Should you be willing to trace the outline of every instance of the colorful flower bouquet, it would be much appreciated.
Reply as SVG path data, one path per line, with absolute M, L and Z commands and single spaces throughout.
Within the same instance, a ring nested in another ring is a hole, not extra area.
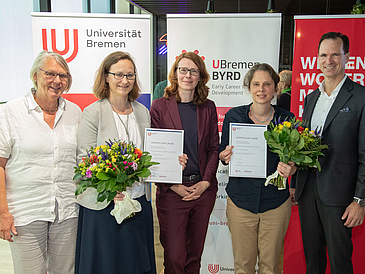
M 270 129 L 263 134 L 272 152 L 278 154 L 280 161 L 287 164 L 290 162 L 294 162 L 298 167 L 301 170 L 316 166 L 320 172 L 321 168 L 320 164 L 318 160 L 318 156 L 323 155 L 322 150 L 328 148 L 328 146 L 321 143 L 321 137 L 320 133 L 321 129 L 309 130 L 306 123 L 294 118 L 293 118 L 288 121 L 284 120 L 283 122 L 279 120 L 270 123 Z M 286 178 L 282 178 L 277 171 L 268 177 L 264 185 L 272 184 L 276 186 L 281 190 L 286 188 Z
M 132 144 L 118 141 L 113 142 L 109 140 L 105 145 L 98 146 L 87 151 L 87 157 L 83 158 L 81 163 L 75 169 L 75 173 L 74 180 L 80 180 L 77 187 L 75 195 L 79 195 L 84 192 L 87 188 L 92 188 L 96 189 L 98 194 L 95 202 L 112 201 L 119 191 L 125 196 L 122 201 L 117 201 L 114 208 L 111 213 L 116 219 L 119 224 L 125 219 L 132 216 L 137 212 L 141 211 L 141 206 L 137 200 L 130 199 L 130 189 L 135 182 L 140 182 L 140 178 L 148 177 L 151 173 L 149 169 L 152 165 L 159 164 L 151 161 L 152 156 L 147 152 L 143 152 Z

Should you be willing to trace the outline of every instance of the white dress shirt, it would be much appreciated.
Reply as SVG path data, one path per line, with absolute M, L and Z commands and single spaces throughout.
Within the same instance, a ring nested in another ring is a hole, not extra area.
M 55 203 L 57 199 L 59 223 L 69 218 L 78 216 L 78 207 L 75 197 L 76 186 L 73 180 L 74 168 L 77 164 L 76 155 L 77 137 L 77 131 L 81 116 L 80 107 L 60 97 L 53 130 L 43 119 L 43 112 L 34 99 L 31 92 L 24 97 L 7 103 L 0 108 L 0 157 L 8 159 L 5 168 L 7 198 L 9 210 L 14 218 L 15 226 L 23 226 L 37 220 L 53 222 L 55 218 Z
M 311 130 L 315 130 L 321 128 L 321 134 L 325 123 L 326 119 L 331 108 L 337 96 L 345 81 L 347 77 L 346 75 L 345 75 L 341 82 L 338 85 L 333 91 L 329 97 L 325 90 L 325 81 L 322 81 L 322 82 L 319 87 L 320 94 L 314 109 L 311 121 Z

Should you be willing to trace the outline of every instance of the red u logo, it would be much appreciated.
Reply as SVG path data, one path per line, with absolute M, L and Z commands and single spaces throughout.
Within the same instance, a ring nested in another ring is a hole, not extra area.
M 214 274 L 218 273 L 219 269 L 219 264 L 208 264 L 208 270 L 209 272 Z
M 65 44 L 65 48 L 61 51 L 57 49 L 56 44 L 56 33 L 55 29 L 51 29 L 51 41 L 52 51 L 61 55 L 64 55 L 69 52 L 70 45 L 69 44 L 69 29 L 64 29 Z M 66 60 L 67 63 L 71 62 L 76 56 L 78 52 L 78 30 L 74 28 L 73 33 L 74 48 L 73 52 Z M 47 39 L 47 31 L 46 29 L 42 29 L 42 36 L 43 50 L 47 50 L 48 52 Z

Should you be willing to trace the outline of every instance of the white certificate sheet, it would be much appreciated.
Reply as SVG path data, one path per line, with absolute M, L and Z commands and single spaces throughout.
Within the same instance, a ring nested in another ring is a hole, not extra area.
M 165 183 L 171 183 L 182 184 L 182 167 L 178 160 L 178 156 L 183 155 L 183 146 L 184 130 L 157 129 L 153 128 L 146 128 L 145 133 L 145 151 L 148 151 L 152 157 L 152 161 L 161 163 L 159 165 L 155 165 L 150 168 L 151 174 L 147 180 L 148 182 Z
M 229 166 L 229 176 L 238 177 L 263 178 L 267 177 L 266 171 L 267 161 L 267 145 L 264 137 L 264 133 L 267 129 L 266 125 L 247 124 L 239 123 L 230 123 L 230 145 L 234 145 L 233 152 Z

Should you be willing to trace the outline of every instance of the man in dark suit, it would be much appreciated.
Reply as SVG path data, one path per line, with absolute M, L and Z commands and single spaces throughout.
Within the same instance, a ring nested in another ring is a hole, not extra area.
M 332 274 L 349 274 L 354 272 L 351 259 L 353 248 L 351 239 L 352 233 L 352 228 L 363 223 L 365 207 L 365 88 L 349 79 L 345 74 L 345 66 L 349 59 L 349 40 L 347 36 L 337 32 L 330 32 L 323 35 L 319 41 L 318 54 L 318 63 L 324 75 L 324 80 L 319 87 L 305 98 L 303 120 L 308 122 L 311 129 L 322 128 L 322 143 L 327 144 L 329 148 L 324 151 L 324 156 L 318 158 L 322 168 L 320 173 L 316 168 L 311 168 L 307 171 L 298 172 L 291 185 L 291 199 L 298 202 L 303 242 L 307 268 L 307 274 L 320 273 L 326 273 L 326 248 L 327 246 Z

